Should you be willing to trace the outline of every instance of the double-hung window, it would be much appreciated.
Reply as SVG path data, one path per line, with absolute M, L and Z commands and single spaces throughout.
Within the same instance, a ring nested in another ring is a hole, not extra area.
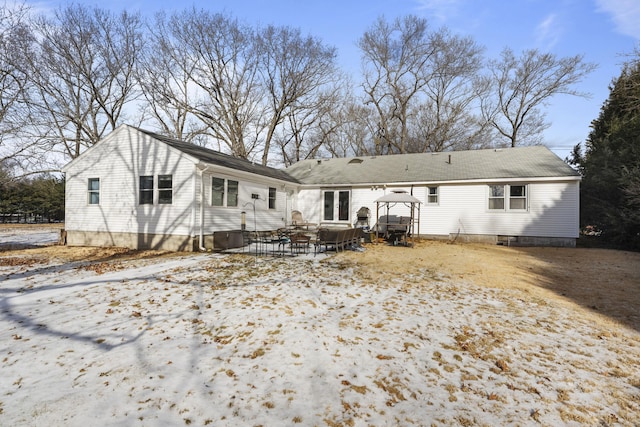
M 268 205 L 269 209 L 276 209 L 276 188 L 270 187 L 269 188 L 269 196 Z
M 153 204 L 154 182 L 154 176 L 140 176 L 139 181 L 139 205 L 149 204 Z
M 172 180 L 172 175 L 158 175 L 156 181 L 153 175 L 139 176 L 139 205 L 153 205 L 154 201 L 158 204 L 172 204 L 173 189 Z M 155 190 L 157 187 L 157 196 L 155 196 Z
M 223 206 L 234 207 L 238 206 L 238 201 L 239 185 L 238 181 L 224 179 L 216 177 L 212 177 L 212 189 L 211 202 L 212 206 Z
M 172 175 L 158 175 L 158 204 L 172 204 Z
M 428 204 L 437 205 L 438 203 L 438 187 L 436 186 L 430 186 L 426 188 L 428 189 L 427 202 Z
M 99 204 L 100 200 L 100 195 L 99 197 L 100 189 L 100 178 L 88 178 L 88 204 L 95 205 Z
M 523 211 L 527 210 L 527 185 L 489 185 L 488 206 L 489 210 L 498 210 Z M 508 197 L 508 203 L 505 202 Z
M 527 210 L 527 202 L 526 185 L 509 185 L 509 210 Z
M 224 206 L 225 186 L 225 180 L 220 178 L 212 177 L 212 206 Z
M 504 210 L 504 185 L 489 185 L 489 210 Z
M 227 180 L 227 207 L 238 207 L 238 195 L 239 185 L 238 181 L 231 180 Z

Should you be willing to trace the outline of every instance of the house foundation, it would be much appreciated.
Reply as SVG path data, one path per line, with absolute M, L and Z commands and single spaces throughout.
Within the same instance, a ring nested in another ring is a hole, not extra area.
M 66 242 L 68 246 L 86 246 L 123 247 L 138 250 L 154 250 L 183 251 L 190 252 L 198 250 L 198 240 L 190 236 L 178 235 L 147 234 L 137 233 L 104 232 L 96 231 L 83 231 L 65 230 L 66 234 Z

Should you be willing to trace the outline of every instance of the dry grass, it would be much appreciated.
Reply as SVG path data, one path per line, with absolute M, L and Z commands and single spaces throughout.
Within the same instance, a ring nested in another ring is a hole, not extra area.
M 541 304 L 551 301 L 588 312 L 594 320 L 606 326 L 608 321 L 640 329 L 640 253 L 601 249 L 535 247 L 509 247 L 479 244 L 451 244 L 444 242 L 422 240 L 414 248 L 396 247 L 380 244 L 367 245 L 365 253 L 343 252 L 339 258 L 340 262 L 359 265 L 363 279 L 375 281 L 388 281 L 401 277 L 410 282 L 412 274 L 422 276 L 426 273 L 492 288 L 521 290 Z

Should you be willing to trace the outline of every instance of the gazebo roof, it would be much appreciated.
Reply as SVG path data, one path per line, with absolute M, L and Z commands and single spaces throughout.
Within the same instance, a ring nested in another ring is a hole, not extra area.
M 405 191 L 394 191 L 387 194 L 375 200 L 376 203 L 422 203 L 420 200 Z

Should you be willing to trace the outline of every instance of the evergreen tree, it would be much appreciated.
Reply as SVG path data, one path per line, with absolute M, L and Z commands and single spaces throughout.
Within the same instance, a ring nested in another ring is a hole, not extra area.
M 601 109 L 599 117 L 592 122 L 592 129 L 586 142 L 586 151 L 580 167 L 583 174 L 581 189 L 581 221 L 583 226 L 594 225 L 603 231 L 603 236 L 610 244 L 627 249 L 640 250 L 640 57 L 634 61 L 625 65 L 620 76 L 612 84 L 609 97 Z

